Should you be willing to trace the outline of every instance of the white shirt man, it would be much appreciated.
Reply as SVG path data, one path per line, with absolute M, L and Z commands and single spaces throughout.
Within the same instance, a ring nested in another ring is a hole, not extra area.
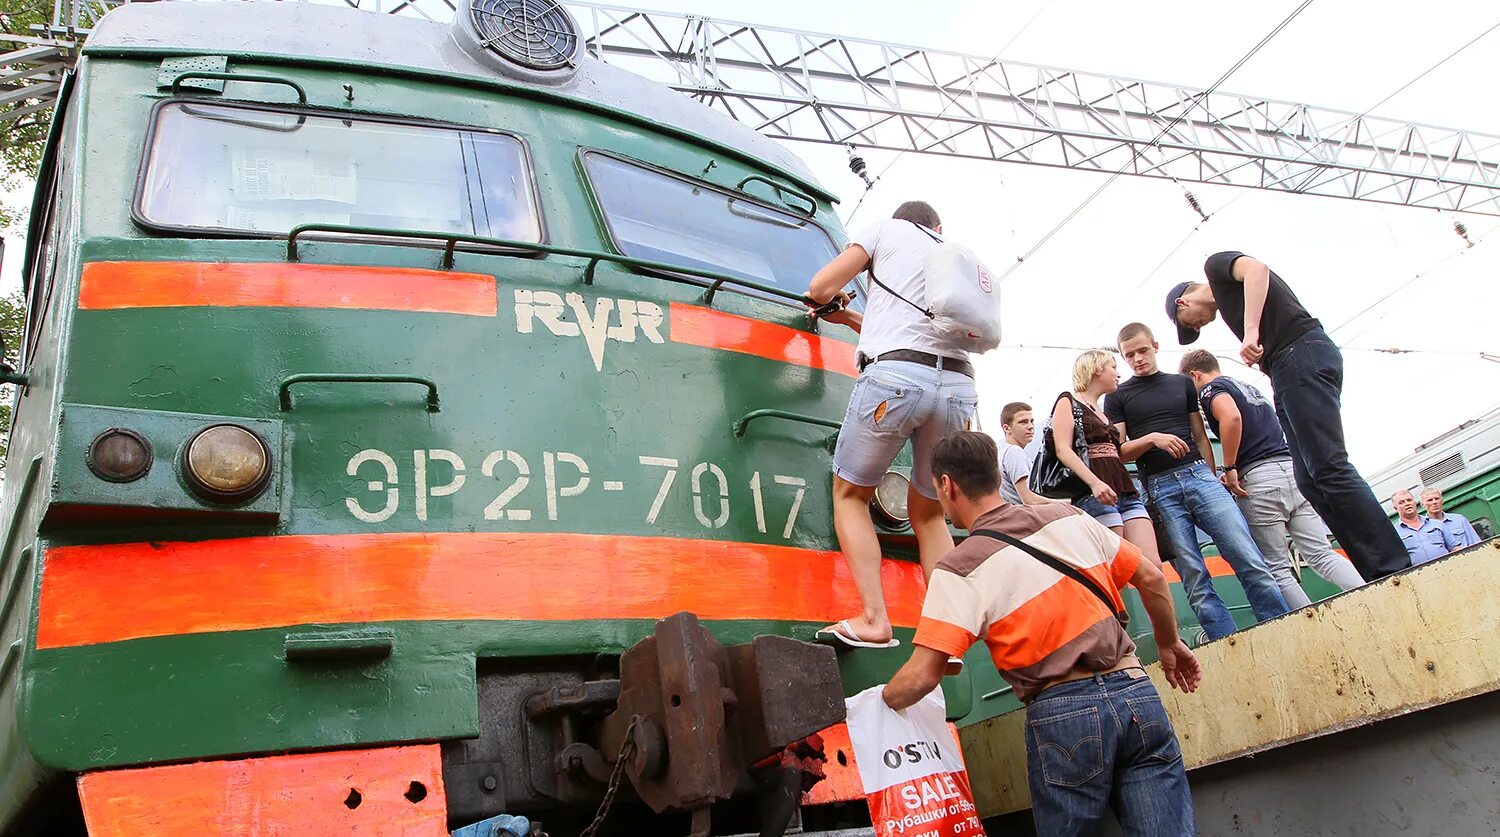
M 861 612 L 818 631 L 819 640 L 855 647 L 889 647 L 896 645 L 880 579 L 882 553 L 868 507 L 874 491 L 903 447 L 911 441 L 913 463 L 907 509 L 924 573 L 929 576 L 938 559 L 954 546 L 930 473 L 932 450 L 943 437 L 966 427 L 977 406 L 972 367 L 964 350 L 939 335 L 926 315 L 925 255 L 941 240 L 941 220 L 927 203 L 914 200 L 900 205 L 892 216 L 857 234 L 846 249 L 812 278 L 807 296 L 816 305 L 849 298 L 843 290 L 860 272 L 868 270 L 873 281 L 863 317 L 844 309 L 821 317 L 859 330 L 860 373 L 841 426 L 833 458 L 833 515 L 840 546 L 861 601 Z
M 1001 497 L 1013 505 L 1039 505 L 1061 501 L 1057 501 L 1041 496 L 1030 490 L 1029 481 L 1033 458 L 1026 450 L 1033 440 L 1035 433 L 1035 421 L 1031 407 L 1023 402 L 1012 402 L 1002 407 L 1001 424 L 1005 442 L 1000 453 Z
M 968 352 L 950 340 L 937 334 L 932 322 L 922 311 L 927 307 L 924 262 L 927 254 L 941 238 L 940 224 L 930 227 L 897 216 L 876 223 L 856 233 L 851 242 L 870 254 L 874 278 L 866 306 L 858 347 L 859 354 L 872 359 L 894 350 L 917 350 L 961 361 L 968 361 Z

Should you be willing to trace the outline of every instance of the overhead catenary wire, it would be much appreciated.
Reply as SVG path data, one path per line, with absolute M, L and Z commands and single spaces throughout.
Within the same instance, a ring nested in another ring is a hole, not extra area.
M 1415 274 L 1408 280 L 1390 291 L 1327 332 L 1331 337 L 1367 313 L 1413 285 L 1429 274 L 1483 243 L 1500 230 L 1500 223 L 1489 229 L 1465 248 L 1451 253 Z M 1362 352 L 1392 355 L 1420 355 L 1466 357 L 1500 363 L 1500 354 L 1479 350 L 1426 349 L 1397 347 L 1363 347 L 1347 345 L 1347 341 L 1338 347 L 1345 352 Z M 999 348 L 1083 351 L 1093 349 L 1116 350 L 1110 346 L 1077 346 L 1046 344 L 1008 344 Z M 1199 229 L 1201 222 L 1157 266 L 1147 278 L 1156 273 Z M 1057 368 L 1054 368 L 1028 390 L 1030 397 L 1034 398 L 1042 385 L 1057 374 Z M 1216 354 L 1215 356 L 1260 374 L 1265 374 L 1242 363 L 1239 359 Z M 1353 340 L 1364 333 L 1365 328 L 1348 339 Z M 1090 333 L 1098 332 L 1100 325 Z M 1144 285 L 1145 279 L 1135 290 Z
M 1372 112 L 1438 69 L 1491 33 L 1500 28 L 1500 20 L 1485 30 L 1422 71 L 1379 100 L 1332 130 L 1340 130 L 1367 116 Z M 1193 195 L 1184 188 L 1193 209 L 1198 212 L 1205 223 L 1211 216 L 1223 212 L 1243 198 L 1252 194 L 1257 190 L 1245 189 L 1213 213 L 1205 213 Z M 1170 259 L 1187 242 L 1183 241 L 1177 244 L 1132 293 L 1136 291 Z M 1303 149 L 1297 157 L 1283 164 L 1278 175 L 1307 158 L 1316 146 Z M 1468 242 L 1467 229 L 1455 220 L 1455 231 Z M 1201 221 L 1189 234 L 1189 238 L 1204 226 Z
M 971 92 L 981 73 L 998 63 L 1005 51 L 1049 8 L 1057 1 L 1047 0 L 1000 48 L 985 64 L 970 74 L 964 90 L 958 94 L 949 97 L 933 120 L 941 119 L 961 96 Z M 847 228 L 852 222 L 875 185 L 910 149 L 902 148 L 872 179 L 856 172 L 866 183 L 866 189 L 842 223 Z
M 1206 90 L 1197 96 L 1146 144 L 1144 148 L 1157 148 L 1162 139 L 1199 107 L 1229 78 L 1242 67 L 1312 4 L 1315 0 L 1304 0 L 1295 9 L 1227 70 Z M 1031 248 L 1017 259 L 998 279 L 1002 283 L 1089 206 L 1129 169 L 1141 157 L 1143 146 L 1133 146 L 1131 158 L 1062 219 Z
M 1221 214 L 1255 191 L 1246 188 L 1212 213 L 1205 213 L 1193 194 L 1182 188 L 1191 206 L 1203 219 L 1159 261 L 1146 276 L 1132 288 L 1088 334 L 1095 334 L 1116 315 L 1123 302 L 1135 296 L 1203 227 L 1213 216 Z M 1357 122 L 1467 50 L 1488 35 L 1500 28 L 1500 20 L 1453 50 L 1354 116 L 1337 126 L 1333 131 L 1341 130 Z M 1452 258 L 1451 255 L 1440 263 L 1420 272 L 1409 281 L 1371 304 L 1330 332 L 1340 329 L 1377 307 L 1391 297 Z M 1283 164 L 1278 172 L 1278 177 L 1313 153 L 1314 147 L 1303 148 L 1297 157 Z M 1467 228 L 1459 221 L 1454 220 L 1455 232 L 1464 239 L 1468 248 L 1473 248 L 1477 242 L 1469 236 Z M 1045 377 L 1050 379 L 1056 372 L 1048 372 Z M 1033 392 L 1043 381 L 1032 387 Z M 1488 236 L 1492 230 L 1480 237 Z
M 1476 240 L 1470 241 L 1467 247 L 1453 252 L 1426 268 L 1419 271 L 1406 281 L 1384 294 L 1338 325 L 1328 330 L 1330 337 L 1346 328 L 1354 322 L 1413 285 L 1429 274 L 1480 245 L 1500 229 L 1500 225 L 1496 225 L 1485 232 Z M 1350 340 L 1363 334 L 1367 328 L 1351 336 Z

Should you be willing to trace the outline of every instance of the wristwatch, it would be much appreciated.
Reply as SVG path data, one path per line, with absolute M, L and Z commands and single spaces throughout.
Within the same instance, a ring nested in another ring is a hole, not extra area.
M 1221 467 L 1221 471 L 1226 472 L 1236 471 L 1238 470 L 1236 465 L 1225 465 Z

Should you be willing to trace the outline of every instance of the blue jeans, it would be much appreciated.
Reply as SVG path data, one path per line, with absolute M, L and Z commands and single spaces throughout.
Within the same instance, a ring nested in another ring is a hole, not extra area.
M 1126 837 L 1189 837 L 1196 833 L 1190 791 L 1177 738 L 1152 681 L 1138 670 L 1125 670 L 1061 684 L 1045 690 L 1026 707 L 1027 768 L 1037 835 L 1095 835 L 1103 831 L 1106 809 L 1113 811 Z
M 1174 564 L 1183 581 L 1192 608 L 1209 639 L 1217 639 L 1235 632 L 1237 626 L 1216 590 L 1199 548 L 1194 526 L 1204 530 L 1233 569 L 1258 620 L 1265 620 L 1289 612 L 1288 606 L 1267 566 L 1234 499 L 1202 461 L 1147 477 L 1148 494 L 1156 506 Z
M 1342 355 L 1322 329 L 1314 329 L 1297 338 L 1269 359 L 1269 373 L 1275 393 L 1277 413 L 1293 457 L 1294 475 L 1298 488 L 1334 534 L 1361 576 L 1369 582 L 1411 566 L 1411 560 L 1386 514 L 1367 483 L 1349 461 L 1345 447 L 1340 404 L 1343 375 Z
M 857 486 L 877 486 L 909 439 L 913 446 L 911 487 L 928 499 L 937 500 L 931 474 L 932 451 L 943 437 L 965 429 L 978 405 L 974 379 L 955 371 L 938 369 L 907 361 L 879 361 L 868 366 L 856 381 L 837 440 L 833 461 L 834 474 Z
M 1107 527 L 1123 526 L 1123 522 L 1134 519 L 1149 519 L 1150 515 L 1143 500 L 1139 496 L 1117 497 L 1117 502 L 1112 505 L 1103 504 L 1090 494 L 1074 500 L 1072 504 Z

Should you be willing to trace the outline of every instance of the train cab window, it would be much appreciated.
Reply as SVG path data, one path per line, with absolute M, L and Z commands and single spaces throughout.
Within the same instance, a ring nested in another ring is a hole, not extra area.
M 585 152 L 584 161 L 588 177 L 597 196 L 615 247 L 624 255 L 715 271 L 799 293 L 805 291 L 813 274 L 839 253 L 829 233 L 806 217 L 779 209 L 742 195 L 597 152 Z
M 540 242 L 542 231 L 525 147 L 516 137 L 486 131 L 279 110 L 267 107 L 170 101 L 157 107 L 136 199 L 136 218 L 146 226 L 178 230 L 281 234 L 300 224 L 319 223 L 468 234 L 512 240 Z

